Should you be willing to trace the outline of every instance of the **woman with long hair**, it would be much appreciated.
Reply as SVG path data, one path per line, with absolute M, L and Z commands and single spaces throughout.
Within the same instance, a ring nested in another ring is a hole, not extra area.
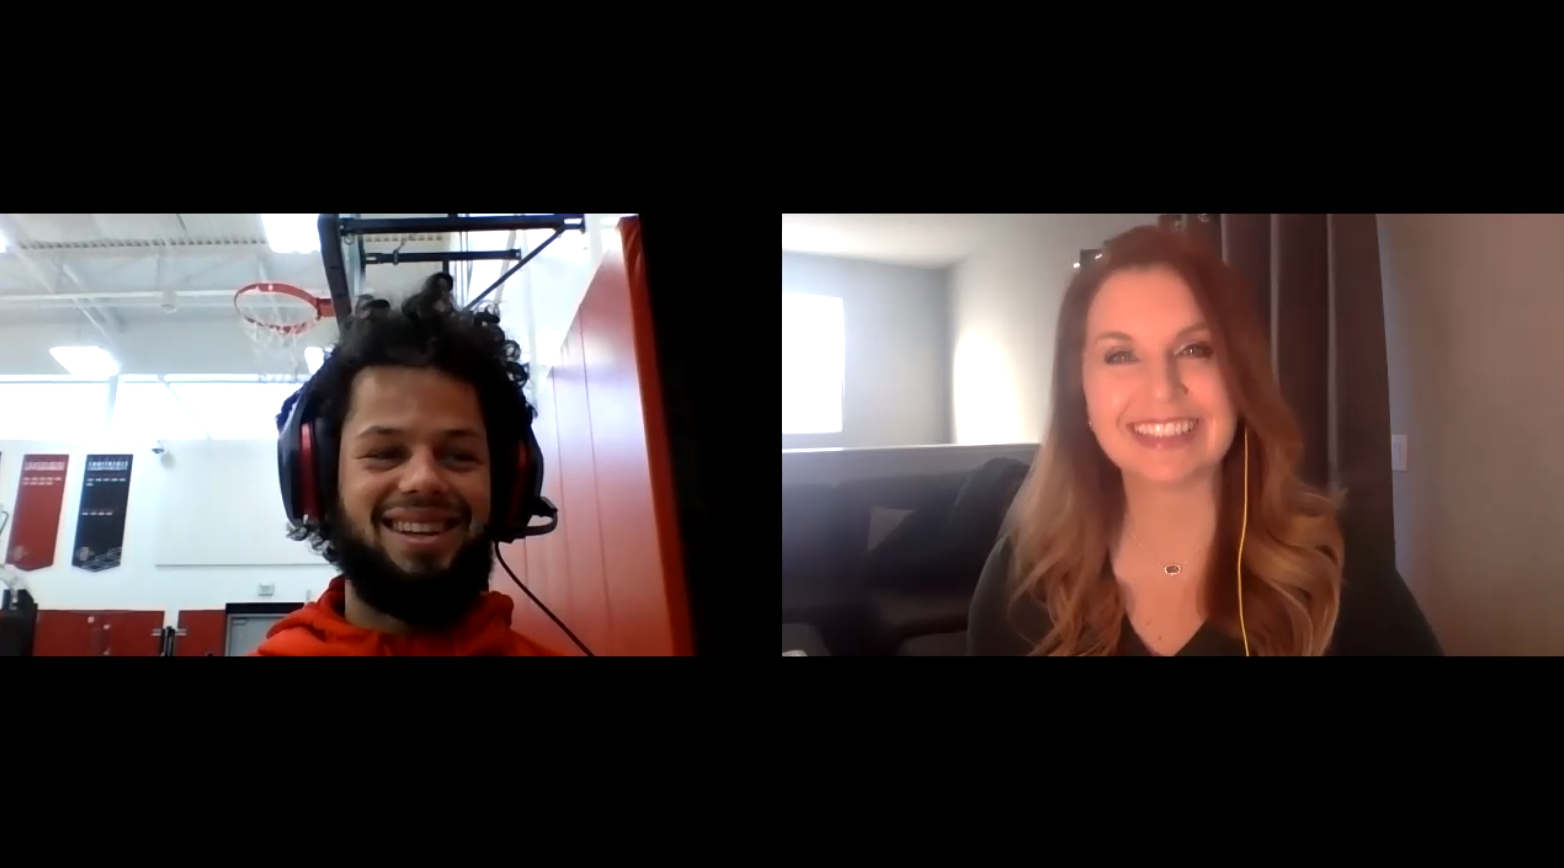
M 1365 654 L 1439 655 L 1438 644 L 1387 550 L 1337 524 L 1339 498 L 1311 488 L 1295 473 L 1303 441 L 1270 367 L 1268 343 L 1242 281 L 1220 258 L 1180 234 L 1144 226 L 1111 239 L 1099 260 L 1083 266 L 1066 292 L 1057 326 L 1050 421 L 1045 441 L 980 580 L 972 605 L 968 636 L 971 655 L 1106 656 L 1303 656 Z

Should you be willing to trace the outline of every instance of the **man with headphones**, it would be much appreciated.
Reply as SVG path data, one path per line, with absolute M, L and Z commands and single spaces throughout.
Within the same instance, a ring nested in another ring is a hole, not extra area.
M 285 402 L 279 414 L 279 475 L 293 539 L 307 540 L 342 573 L 319 599 L 288 616 L 273 628 L 254 656 L 554 656 L 554 651 L 511 630 L 512 600 L 489 589 L 494 544 L 553 530 L 558 513 L 541 494 L 543 464 L 532 431 L 533 410 L 521 392 L 529 373 L 493 311 L 464 311 L 452 302 L 450 275 L 437 274 L 398 308 L 382 300 L 361 301 L 357 315 L 311 380 Z

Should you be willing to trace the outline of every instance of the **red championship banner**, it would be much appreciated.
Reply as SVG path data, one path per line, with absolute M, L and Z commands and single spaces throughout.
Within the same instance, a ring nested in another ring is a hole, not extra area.
M 65 480 L 69 459 L 68 454 L 25 454 L 11 522 L 11 530 L 6 552 L 6 563 L 20 570 L 29 571 L 53 566 L 63 502 L 66 489 Z

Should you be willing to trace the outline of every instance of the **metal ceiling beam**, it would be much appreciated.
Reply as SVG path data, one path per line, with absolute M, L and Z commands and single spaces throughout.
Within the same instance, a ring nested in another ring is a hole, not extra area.
M 75 293 L 10 293 L 0 292 L 0 305 L 48 304 L 52 303 L 67 304 L 86 303 L 111 306 L 138 300 L 152 300 L 161 302 L 165 290 L 133 290 L 113 291 L 101 289 L 95 292 Z M 191 289 L 187 290 L 174 290 L 178 299 L 208 299 L 217 303 L 232 299 L 235 290 L 219 289 Z
M 113 260 L 163 257 L 182 258 L 240 257 L 253 254 L 267 254 L 270 249 L 267 242 L 254 242 L 194 245 L 178 244 L 152 244 L 128 246 L 102 247 L 39 245 L 34 243 L 12 244 L 10 249 L 25 251 L 41 262 L 58 259 L 108 259 Z M 368 243 L 389 248 L 403 242 L 395 237 L 367 238 Z M 434 244 L 436 239 L 425 236 L 406 243 L 423 244 Z
M 103 246 L 85 246 L 30 243 L 13 244 L 13 249 L 24 250 L 39 259 L 69 258 L 73 259 L 90 258 L 116 259 L 129 258 L 148 258 L 160 256 L 211 257 L 216 256 L 239 255 L 254 251 L 264 252 L 268 249 L 266 242 L 247 242 L 194 244 L 168 243 Z
M 78 312 L 103 335 L 111 352 L 117 347 L 117 333 L 100 317 L 93 312 L 94 307 L 78 298 L 72 298 L 69 305 Z M 47 275 L 31 258 L 21 251 L 16 251 L 16 258 L 39 282 L 46 289 L 46 295 L 56 295 L 54 284 Z
M 5 235 L 14 258 L 37 280 L 46 293 L 53 295 L 58 291 L 58 280 L 50 276 L 31 254 L 25 243 L 26 235 L 15 221 L 5 217 L 0 228 L 0 233 Z M 111 329 L 106 317 L 91 304 L 80 300 L 74 300 L 73 305 L 89 323 L 101 332 L 112 349 L 117 341 L 117 332 L 124 329 L 123 320 L 116 320 L 117 328 Z M 74 272 L 70 271 L 64 261 L 53 263 L 59 267 L 60 275 L 74 280 Z
M 126 326 L 125 321 L 116 313 L 111 310 L 100 306 L 95 302 L 86 302 L 92 309 L 94 313 L 106 319 L 116 332 L 122 332 Z M 71 283 L 77 291 L 87 290 L 87 284 L 68 262 L 60 261 L 58 265 L 59 273 Z

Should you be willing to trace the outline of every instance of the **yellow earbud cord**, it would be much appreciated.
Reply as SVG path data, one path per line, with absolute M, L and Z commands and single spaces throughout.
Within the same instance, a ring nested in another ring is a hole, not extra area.
M 1247 528 L 1248 504 L 1249 449 L 1248 444 L 1247 427 L 1245 427 L 1244 435 L 1243 510 L 1237 556 L 1237 597 L 1238 614 L 1245 657 L 1251 656 L 1243 608 L 1243 579 L 1242 574 L 1243 552 Z

